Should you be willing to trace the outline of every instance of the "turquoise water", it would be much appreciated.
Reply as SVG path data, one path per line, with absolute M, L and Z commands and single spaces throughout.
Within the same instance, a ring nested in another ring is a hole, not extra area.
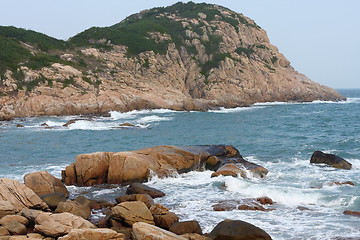
M 59 117 L 49 117 L 18 119 L 0 126 L 0 176 L 21 180 L 26 173 L 41 170 L 46 170 L 60 178 L 61 169 L 73 162 L 77 154 L 99 151 L 119 151 L 132 150 L 159 145 L 231 144 L 238 148 L 242 155 L 249 160 L 265 167 L 269 170 L 268 176 L 262 180 L 254 179 L 244 180 L 230 177 L 210 178 L 211 171 L 186 173 L 173 178 L 161 179 L 154 178 L 148 184 L 163 190 L 167 195 L 159 202 L 169 207 L 180 216 L 182 220 L 195 219 L 199 221 L 204 232 L 208 232 L 220 221 L 226 218 L 245 220 L 262 228 L 275 239 L 330 239 L 334 237 L 360 237 L 360 218 L 342 215 L 343 210 L 360 211 L 360 90 L 339 90 L 349 99 L 345 102 L 283 103 L 271 103 L 257 104 L 248 108 L 224 109 L 208 112 L 176 112 L 168 110 L 138 111 L 127 113 L 111 112 L 111 117 L 100 117 L 89 120 L 80 120 L 66 128 L 61 125 L 77 116 Z M 236 210 L 229 212 L 213 212 L 211 206 L 219 201 L 258 197 L 269 196 L 276 202 L 273 212 L 253 212 Z M 349 171 L 320 166 L 310 165 L 309 160 L 315 149 L 339 155 L 353 164 L 353 169 Z M 70 191 L 75 195 L 86 191 L 89 198 L 112 198 L 124 191 L 116 185 L 111 188 L 87 188 L 69 187 Z M 352 181 L 356 186 L 330 186 L 331 181 Z M 119 128 L 119 123 L 132 123 L 138 128 Z M 45 129 L 41 123 L 47 123 L 53 129 Z M 310 209 L 305 211 L 298 210 L 299 205 Z M 17 123 L 24 125 L 24 128 L 16 128 Z

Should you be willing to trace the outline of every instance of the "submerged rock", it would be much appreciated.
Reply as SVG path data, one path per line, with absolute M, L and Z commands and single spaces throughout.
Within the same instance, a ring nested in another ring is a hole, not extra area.
M 207 237 L 208 237 L 214 240 L 220 240 L 224 239 L 229 240 L 269 240 L 272 238 L 265 231 L 249 223 L 243 221 L 237 220 L 231 220 L 227 219 L 219 223 L 211 232 Z
M 320 151 L 315 151 L 312 156 L 310 162 L 311 163 L 322 163 L 326 164 L 335 168 L 343 169 L 347 169 L 348 170 L 352 168 L 352 164 L 351 164 L 344 159 L 336 155 L 332 154 L 327 154 Z

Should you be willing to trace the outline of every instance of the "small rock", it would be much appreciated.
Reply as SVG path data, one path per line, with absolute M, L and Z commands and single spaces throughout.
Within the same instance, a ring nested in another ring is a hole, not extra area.
M 137 127 L 135 125 L 128 123 L 123 123 L 118 126 L 122 127 Z
M 271 205 L 273 204 L 273 200 L 271 198 L 267 197 L 260 197 L 262 198 L 257 198 L 257 202 L 258 200 L 262 205 L 266 205 L 267 204 Z
M 195 233 L 188 233 L 186 234 L 182 234 L 181 236 L 189 240 L 210 240 L 212 239 L 205 236 Z
M 149 224 L 142 222 L 138 222 L 133 225 L 133 234 L 135 238 L 136 239 L 140 240 L 141 239 L 145 240 L 146 239 L 171 240 L 186 240 L 186 238 L 177 235 L 171 232 Z
M 155 205 L 154 201 L 150 195 L 146 194 L 129 194 L 131 195 L 126 195 L 119 197 L 115 199 L 117 203 L 132 201 L 140 201 L 144 203 L 149 208 L 153 205 Z
M 119 204 L 113 208 L 112 209 L 110 214 L 112 219 L 119 221 L 128 225 L 128 226 L 132 226 L 134 223 L 139 222 L 145 222 L 150 224 L 155 225 L 153 216 L 152 215 L 150 211 L 143 202 L 136 201 L 134 202 L 124 202 Z
M 66 196 L 64 192 L 56 192 L 52 193 L 46 194 L 40 196 L 41 199 L 48 205 L 51 210 L 55 210 L 60 202 L 65 202 L 66 200 Z
M 156 198 L 166 196 L 164 195 L 166 194 L 161 191 L 154 188 L 148 186 L 144 184 L 138 183 L 133 183 L 135 184 L 130 184 L 130 185 L 127 189 L 126 194 L 147 194 L 151 196 L 152 198 Z
M 237 207 L 239 204 L 239 202 L 235 201 L 231 201 L 231 200 L 229 201 L 223 201 L 217 204 L 213 205 L 212 206 L 214 211 L 231 211 L 237 209 Z
M 13 221 L 18 222 L 24 225 L 24 226 L 28 226 L 29 222 L 28 219 L 22 216 L 18 215 L 9 215 L 5 216 L 0 219 L 0 223 L 1 225 L 5 225 L 10 222 Z
M 75 119 L 71 119 L 73 120 L 70 120 L 66 123 L 61 126 L 66 127 L 67 127 L 72 124 L 76 122 L 78 120 Z
M 27 233 L 27 231 L 26 226 L 17 221 L 9 221 L 11 222 L 7 222 L 4 226 L 11 234 L 16 235 L 26 235 Z
M 215 172 L 210 176 L 212 177 L 216 177 L 221 175 L 225 176 L 229 176 L 238 177 L 239 174 L 242 178 L 248 178 L 246 177 L 246 173 L 245 171 L 241 169 L 233 163 L 229 163 L 227 164 L 226 164 L 221 167 Z
M 160 204 L 156 204 L 156 205 L 151 206 L 150 211 L 154 218 L 155 225 L 164 229 L 168 229 L 167 230 L 175 223 L 179 221 L 179 218 L 175 213 L 171 212 L 165 207 Z
M 26 208 L 25 208 L 21 210 L 20 215 L 24 217 L 28 220 L 30 225 L 33 226 L 35 225 L 35 220 L 37 216 L 41 213 L 43 212 L 39 210 L 30 209 Z
M 352 168 L 352 164 L 351 164 L 344 159 L 336 155 L 332 154 L 327 154 L 320 151 L 315 151 L 312 156 L 310 162 L 311 163 L 322 163 L 326 164 L 335 168 L 350 170 Z
M 0 226 L 0 236 L 6 236 L 10 235 L 9 231 L 4 227 L 2 226 Z
M 78 239 L 95 240 L 122 240 L 124 239 L 124 235 L 113 230 L 109 229 L 73 229 L 66 235 L 62 237 L 59 237 L 58 240 L 74 240 Z
M 344 185 L 348 185 L 355 186 L 355 184 L 354 183 L 350 181 L 344 182 L 340 182 L 334 181 L 334 183 L 333 181 L 331 185 L 334 185 L 332 184 L 337 185 L 341 185 L 339 186 Z
M 21 128 L 23 128 L 25 126 L 21 124 L 17 124 L 16 127 Z
M 0 218 L 1 218 L 7 215 L 14 215 L 15 213 L 15 209 L 13 205 L 12 206 L 11 202 L 7 201 L 1 201 L 0 199 Z
M 66 212 L 71 213 L 75 215 L 80 216 L 85 219 L 86 219 L 90 216 L 91 212 L 90 208 L 87 206 L 82 205 L 79 203 L 75 201 L 67 201 L 65 202 L 60 202 L 57 207 L 55 211 L 55 213 L 62 213 Z
M 220 163 L 220 159 L 219 161 L 218 157 L 214 156 L 209 157 L 206 161 L 206 169 L 213 170 L 215 170 Z
M 42 123 L 41 126 L 45 126 L 45 127 L 49 125 L 46 123 Z
M 169 231 L 170 231 L 178 235 L 181 235 L 189 233 L 194 233 L 202 235 L 202 231 L 198 222 L 196 221 L 186 221 L 182 222 L 179 222 L 175 223 L 170 227 Z
M 243 221 L 237 220 L 231 220 L 227 219 L 219 223 L 211 232 L 207 237 L 214 239 L 238 240 L 256 239 L 257 240 L 271 240 L 271 237 L 263 230 L 249 223 Z
M 350 215 L 360 217 L 360 212 L 347 210 L 343 212 L 343 214 L 348 215 Z

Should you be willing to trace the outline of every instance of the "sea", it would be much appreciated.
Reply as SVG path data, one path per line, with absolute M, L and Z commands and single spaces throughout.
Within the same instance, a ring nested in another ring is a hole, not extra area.
M 274 239 L 313 239 L 360 238 L 360 217 L 342 214 L 345 210 L 360 211 L 360 89 L 343 89 L 338 91 L 348 99 L 338 102 L 320 101 L 301 103 L 288 103 L 282 102 L 260 103 L 247 107 L 229 109 L 223 108 L 206 112 L 184 111 L 174 111 L 165 109 L 143 110 L 122 113 L 113 110 L 108 117 L 83 118 L 79 116 L 55 116 L 19 118 L 9 122 L 1 122 L 0 131 L 0 177 L 23 181 L 24 174 L 44 170 L 61 179 L 61 170 L 73 162 L 78 154 L 102 151 L 116 152 L 134 150 L 161 145 L 175 145 L 180 146 L 222 144 L 235 146 L 246 160 L 259 164 L 269 170 L 268 175 L 263 179 L 253 178 L 246 179 L 227 176 L 211 178 L 212 171 L 206 170 L 194 171 L 161 179 L 154 176 L 146 184 L 165 192 L 166 196 L 154 201 L 167 207 L 180 217 L 180 221 L 197 220 L 204 233 L 208 233 L 223 219 L 243 220 L 263 229 Z M 276 210 L 266 212 L 238 210 L 220 212 L 214 211 L 212 205 L 227 200 L 238 200 L 268 196 L 275 202 L 271 207 Z M 101 185 L 93 187 L 68 186 L 72 198 L 82 194 L 91 199 L 112 201 L 125 192 L 126 186 L 114 185 Z M 351 170 L 337 169 L 320 164 L 310 164 L 311 155 L 317 150 L 338 155 L 353 164 Z M 70 119 L 82 119 L 66 127 L 61 126 Z M 333 181 L 342 182 L 350 181 L 356 185 L 334 185 Z M 102 218 L 102 212 L 94 212 L 92 218 Z M 123 123 L 130 123 L 136 127 L 119 127 Z M 17 127 L 18 123 L 25 127 Z M 45 122 L 49 127 L 42 126 Z

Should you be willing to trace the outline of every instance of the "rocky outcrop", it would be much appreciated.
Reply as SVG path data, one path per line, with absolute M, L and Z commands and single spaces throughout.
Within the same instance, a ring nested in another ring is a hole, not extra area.
M 93 224 L 86 220 L 81 217 L 68 213 L 61 213 L 57 214 L 47 213 L 42 212 L 36 217 L 34 230 L 39 233 L 45 236 L 52 237 L 58 237 L 70 233 L 74 229 L 81 229 L 96 228 Z
M 152 31 L 144 33 L 143 39 L 154 39 L 156 45 L 167 42 L 163 53 L 153 48 L 131 56 L 128 46 L 112 44 L 119 39 L 101 39 L 100 44 L 105 44 L 105 49 L 90 48 L 86 46 L 76 47 L 58 51 L 62 58 L 70 62 L 54 63 L 36 70 L 23 66 L 18 66 L 24 75 L 21 81 L 15 79 L 14 75 L 9 69 L 2 78 L 0 88 L 2 95 L 0 99 L 0 119 L 40 115 L 69 115 L 106 113 L 112 110 L 125 111 L 149 108 L 168 108 L 176 110 L 205 110 L 216 107 L 234 107 L 247 105 L 255 102 L 284 101 L 341 100 L 346 99 L 332 89 L 313 82 L 302 74 L 294 70 L 289 61 L 270 42 L 265 31 L 259 27 L 251 19 L 220 6 L 208 5 L 210 11 L 219 11 L 213 18 L 189 17 L 182 16 L 180 11 L 173 13 L 166 12 L 162 13 L 153 12 L 154 16 L 171 22 L 176 29 L 178 23 L 184 27 L 174 35 Z M 148 21 L 140 14 L 133 17 L 131 21 Z M 76 59 L 81 59 L 86 65 L 81 67 Z M 97 40 L 88 39 L 89 45 Z M 177 36 L 182 36 L 180 44 Z M 29 49 L 33 51 L 34 47 L 29 45 Z M 127 24 L 126 20 L 121 23 Z
M 315 151 L 312 156 L 310 160 L 310 163 L 314 163 L 317 164 L 321 163 L 326 164 L 335 168 L 343 169 L 347 169 L 348 170 L 352 168 L 352 164 L 351 164 L 344 159 L 336 155 L 332 154 L 327 154 L 320 151 Z
M 230 200 L 220 201 L 219 203 L 212 205 L 214 211 L 231 211 L 236 209 L 241 210 L 264 211 L 271 211 L 276 209 L 269 208 L 266 206 L 262 206 L 265 205 L 272 205 L 273 203 L 272 199 L 271 199 L 267 197 L 260 197 L 262 198 L 252 199 L 234 200 Z
M 14 212 L 20 212 L 24 208 L 28 208 L 44 210 L 48 209 L 48 207 L 34 192 L 34 191 L 29 188 L 24 184 L 16 180 L 12 180 L 7 178 L 0 178 L 0 203 L 4 203 L 5 208 L 6 206 L 6 211 L 11 211 L 11 207 Z
M 173 233 L 160 228 L 146 223 L 140 222 L 138 222 L 133 225 L 133 234 L 135 238 L 135 239 L 140 240 L 150 239 L 165 240 L 170 240 L 168 239 L 177 240 L 186 240 L 186 238 L 177 235 Z
M 65 194 L 65 198 L 69 196 L 69 193 L 65 186 L 61 181 L 50 174 L 46 171 L 42 171 L 38 172 L 35 172 L 26 174 L 24 177 L 24 181 L 25 185 L 33 190 L 36 194 L 40 196 L 43 195 L 57 192 L 61 192 Z
M 221 222 L 217 225 L 216 226 L 207 237 L 208 237 L 215 240 L 217 239 L 238 240 L 248 240 L 252 239 L 261 240 L 270 240 L 271 238 L 266 232 L 259 228 L 253 225 L 243 221 L 237 220 L 228 220 L 228 219 Z
M 65 184 L 73 184 L 89 186 L 102 183 L 121 184 L 132 182 L 141 182 L 146 181 L 149 177 L 151 172 L 161 177 L 168 176 L 174 173 L 181 173 L 200 168 L 205 165 L 207 159 L 213 156 L 217 157 L 220 161 L 211 169 L 216 169 L 228 163 L 234 163 L 241 166 L 248 171 L 255 177 L 262 177 L 266 175 L 268 171 L 264 168 L 256 164 L 247 161 L 242 157 L 237 149 L 232 146 L 224 145 L 200 145 L 198 146 L 189 146 L 185 147 L 175 146 L 160 146 L 134 151 L 114 153 L 109 153 L 101 152 L 89 154 L 83 154 L 76 157 L 76 162 L 67 167 L 62 173 L 62 178 Z

